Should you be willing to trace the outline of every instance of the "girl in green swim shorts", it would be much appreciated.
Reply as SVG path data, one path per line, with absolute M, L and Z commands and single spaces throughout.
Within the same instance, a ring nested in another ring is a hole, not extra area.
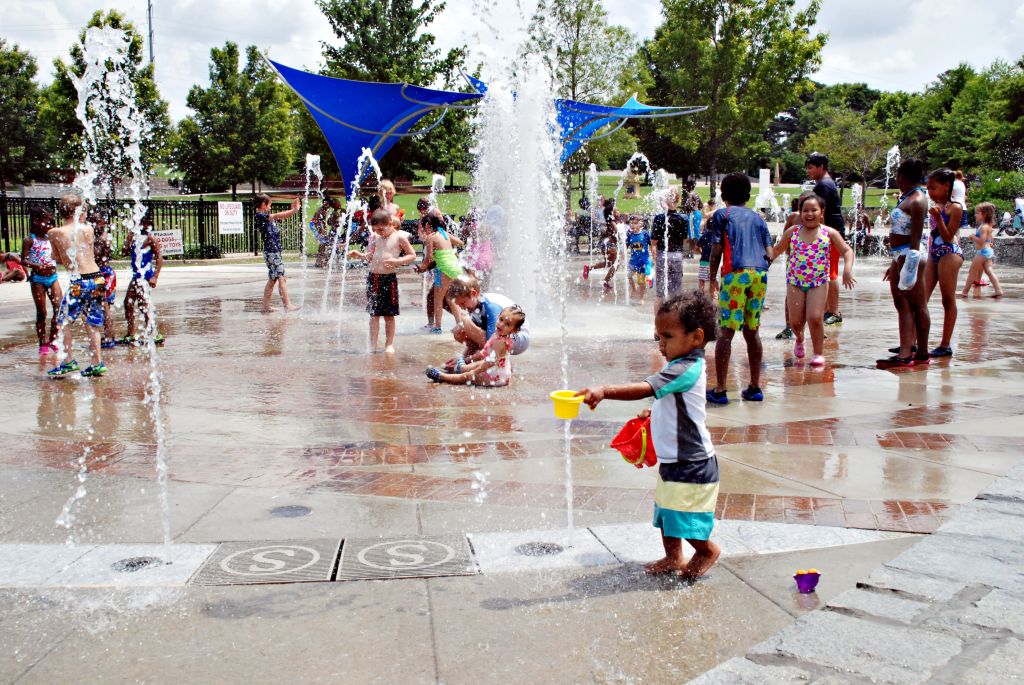
M 419 234 L 425 248 L 424 259 L 424 265 L 432 261 L 440 276 L 440 284 L 435 284 L 435 293 L 433 299 L 434 314 L 433 319 L 436 332 L 440 332 L 443 308 L 448 292 L 451 281 L 462 273 L 462 269 L 458 261 L 452 242 L 446 231 L 443 217 L 433 212 L 429 212 L 421 219 L 419 227 Z

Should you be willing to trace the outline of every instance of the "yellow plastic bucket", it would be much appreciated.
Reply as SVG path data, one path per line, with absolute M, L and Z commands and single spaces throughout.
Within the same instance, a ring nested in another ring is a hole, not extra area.
M 577 391 L 569 390 L 558 390 L 550 393 L 550 397 L 554 405 L 554 413 L 556 418 L 570 420 L 578 416 L 580 406 L 583 400 L 583 395 L 575 396 Z

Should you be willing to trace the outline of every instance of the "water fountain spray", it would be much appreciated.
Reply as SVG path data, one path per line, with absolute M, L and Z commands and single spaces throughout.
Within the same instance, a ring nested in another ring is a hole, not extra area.
M 364 221 L 368 227 L 371 219 L 367 214 L 367 205 L 362 200 L 360 193 L 360 187 L 361 181 L 371 169 L 375 174 L 377 179 L 383 178 L 380 168 L 369 148 L 363 148 L 361 154 L 356 163 L 356 172 L 351 183 L 349 195 L 346 204 L 346 211 L 342 219 L 342 223 L 345 234 L 344 248 L 342 257 L 342 274 L 338 310 L 336 336 L 341 341 L 343 316 L 348 266 L 348 257 L 352 233 L 351 229 L 352 221 L 356 211 L 362 210 L 364 214 Z M 336 249 L 338 241 L 337 236 L 334 243 Z M 332 260 L 334 254 L 332 250 Z
M 127 163 L 131 176 L 131 212 L 126 224 L 134 244 L 135 271 L 143 274 L 142 245 L 146 238 L 142 233 L 141 224 L 146 209 L 142 202 L 143 192 L 148 190 L 146 170 L 141 160 L 141 140 L 147 129 L 143 116 L 136 103 L 136 91 L 128 72 L 130 37 L 125 31 L 107 27 L 91 27 L 86 31 L 83 54 L 85 69 L 81 77 L 73 78 L 78 97 L 76 113 L 83 126 L 85 155 L 82 164 L 82 173 L 76 177 L 75 186 L 81 193 L 83 202 L 76 211 L 74 221 L 76 237 L 83 212 L 96 203 L 96 187 L 100 174 L 100 152 L 114 153 Z M 149 312 L 142 337 L 148 355 L 149 373 L 144 396 L 154 427 L 156 447 L 156 466 L 164 544 L 170 546 L 171 538 L 165 432 L 161 408 L 161 385 L 156 353 L 156 316 L 152 304 L 150 283 L 144 278 L 139 278 L 143 301 Z M 71 512 L 74 503 L 84 495 L 85 459 L 80 459 L 79 488 L 65 506 L 56 523 L 69 528 L 73 519 Z M 73 268 L 71 277 L 78 278 L 75 250 L 75 239 L 69 255 Z
M 316 236 L 316 229 L 308 219 L 308 208 L 312 179 L 316 179 L 315 191 L 322 204 L 323 198 L 322 184 L 323 176 L 321 169 L 321 159 L 319 155 L 307 154 L 305 164 L 305 184 L 302 209 L 301 227 L 309 226 Z M 308 262 L 308 257 L 306 247 L 306 236 L 304 228 L 300 228 L 300 251 L 302 267 L 302 286 L 300 294 L 300 306 L 304 305 L 306 290 Z
M 592 261 L 593 255 L 594 231 L 598 223 L 602 208 L 598 207 L 599 191 L 599 177 L 595 163 L 590 163 L 586 176 L 586 185 L 590 216 L 588 248 L 588 264 Z
M 895 179 L 896 172 L 901 162 L 900 150 L 898 145 L 893 145 L 886 153 L 885 175 L 884 182 L 883 193 L 879 201 L 880 210 L 879 213 L 879 222 L 887 221 L 888 213 L 888 191 L 890 178 Z

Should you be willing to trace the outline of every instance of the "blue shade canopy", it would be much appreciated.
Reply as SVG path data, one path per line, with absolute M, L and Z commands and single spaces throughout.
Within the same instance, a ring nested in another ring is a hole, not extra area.
M 347 165 L 355 162 L 365 148 L 369 148 L 376 160 L 380 160 L 401 138 L 425 134 L 442 121 L 448 109 L 473 107 L 472 101 L 479 100 L 487 90 L 487 83 L 468 75 L 463 75 L 477 92 L 463 93 L 426 88 L 400 83 L 375 83 L 328 77 L 299 70 L 268 60 L 280 77 L 300 98 L 323 132 L 345 178 Z M 557 118 L 562 146 L 561 159 L 563 163 L 586 142 L 611 135 L 629 119 L 679 116 L 703 110 L 707 107 L 658 107 L 640 103 L 633 95 L 620 108 L 562 99 L 555 100 Z M 421 117 L 440 109 L 442 115 L 429 128 L 411 131 Z M 598 131 L 613 124 L 613 128 L 599 135 Z
M 375 83 L 328 77 L 299 70 L 268 60 L 281 78 L 300 98 L 321 129 L 342 172 L 343 180 L 350 181 L 349 165 L 354 165 L 363 148 L 369 148 L 378 161 L 402 138 L 425 133 L 428 129 L 409 133 L 423 116 L 437 110 L 445 110 L 462 102 L 479 99 L 479 93 L 460 93 L 419 87 L 401 83 Z M 441 122 L 440 117 L 431 128 Z

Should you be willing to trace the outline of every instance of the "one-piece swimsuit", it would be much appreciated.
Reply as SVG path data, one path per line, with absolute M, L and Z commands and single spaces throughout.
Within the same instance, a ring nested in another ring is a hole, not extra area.
M 829 280 L 830 254 L 830 242 L 829 235 L 824 226 L 820 228 L 816 239 L 811 242 L 805 242 L 800 238 L 801 226 L 796 226 L 791 239 L 791 245 L 787 273 L 787 283 L 795 286 L 806 292 L 813 288 L 825 285 Z

